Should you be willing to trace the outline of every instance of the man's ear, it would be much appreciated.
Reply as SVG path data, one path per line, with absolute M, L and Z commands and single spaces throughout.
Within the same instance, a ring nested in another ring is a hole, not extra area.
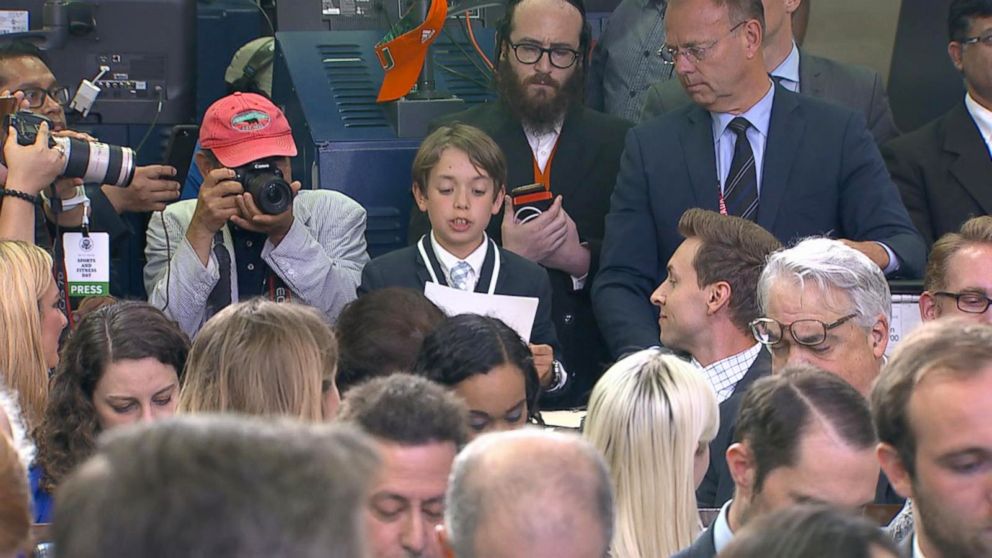
M 427 212 L 427 198 L 425 193 L 417 183 L 413 183 L 411 190 L 416 204 L 418 208 L 421 212 Z
M 194 162 L 202 176 L 206 177 L 212 170 L 219 168 L 211 157 L 201 151 L 195 152 Z
M 455 558 L 455 555 L 446 532 L 445 526 L 443 523 L 435 526 L 435 536 L 439 544 L 443 558 Z
M 940 317 L 940 309 L 934 296 L 928 291 L 924 291 L 920 296 L 918 304 L 919 304 L 920 314 L 923 321 L 929 321 L 934 320 Z
M 959 72 L 963 70 L 962 54 L 963 46 L 962 44 L 956 41 L 952 41 L 948 44 L 947 51 L 949 56 L 954 66 Z
M 799 8 L 803 0 L 785 0 L 784 5 L 786 14 L 790 16 Z
M 741 497 L 749 502 L 753 495 L 753 489 L 756 476 L 756 465 L 753 454 L 750 449 L 745 443 L 738 442 L 731 445 L 726 452 L 726 459 L 729 471 L 734 481 L 736 487 L 735 498 Z
M 884 356 L 889 340 L 889 320 L 884 314 L 880 314 L 876 319 L 875 323 L 872 327 L 870 333 L 872 345 L 872 352 L 876 360 L 880 360 Z
M 763 32 L 761 24 L 756 20 L 749 20 L 743 24 L 741 31 L 747 39 L 747 43 L 746 54 L 749 59 L 756 56 L 761 57 L 763 52 L 762 48 Z
M 904 497 L 909 498 L 913 498 L 912 483 L 909 473 L 898 452 L 891 444 L 879 443 L 876 449 L 876 454 L 882 470 L 897 493 Z
M 493 204 L 491 210 L 491 215 L 496 215 L 503 210 L 503 205 L 505 197 L 505 187 L 499 187 L 494 196 Z
M 732 294 L 732 289 L 730 284 L 725 281 L 719 281 L 707 286 L 708 295 L 707 300 L 708 314 L 713 315 L 722 308 L 729 306 Z

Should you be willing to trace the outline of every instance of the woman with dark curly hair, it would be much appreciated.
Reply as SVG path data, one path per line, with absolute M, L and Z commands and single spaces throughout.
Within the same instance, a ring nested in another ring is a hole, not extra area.
M 448 318 L 424 340 L 413 368 L 413 372 L 447 387 L 464 400 L 469 410 L 469 425 L 473 434 L 519 428 L 537 416 L 540 385 L 530 349 L 515 331 L 498 319 L 474 314 L 463 314 Z
M 35 496 L 35 522 L 47 523 L 51 510 L 51 493 L 69 472 L 93 453 L 97 436 L 101 431 L 136 422 L 156 420 L 174 415 L 178 403 L 180 382 L 190 345 L 188 337 L 159 310 L 143 302 L 122 302 L 100 308 L 85 316 L 63 348 L 59 365 L 52 378 L 44 419 L 35 433 L 38 455 L 31 473 L 32 488 Z

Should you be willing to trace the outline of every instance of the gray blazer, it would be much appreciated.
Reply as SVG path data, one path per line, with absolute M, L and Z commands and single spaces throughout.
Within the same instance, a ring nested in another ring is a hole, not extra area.
M 363 267 L 369 261 L 365 238 L 366 212 L 358 203 L 341 193 L 329 190 L 301 191 L 294 200 L 294 224 L 277 247 L 266 241 L 261 257 L 275 274 L 279 276 L 300 301 L 318 309 L 333 323 L 345 304 L 355 299 Z M 213 253 L 205 267 L 185 237 L 198 200 L 187 200 L 171 204 L 165 211 L 152 214 L 147 230 L 145 280 L 149 303 L 161 309 L 179 325 L 190 337 L 194 336 L 206 320 L 205 309 L 207 298 L 219 279 L 219 268 Z M 232 266 L 231 281 L 231 301 L 238 301 L 237 266 Z M 235 249 L 227 226 L 222 230 L 225 244 L 233 262 Z
M 801 93 L 834 102 L 864 115 L 869 130 L 879 145 L 899 135 L 880 76 L 874 71 L 866 67 L 848 64 L 816 56 L 800 50 L 800 83 Z M 690 103 L 690 99 L 677 79 L 654 83 L 646 93 L 641 122 Z

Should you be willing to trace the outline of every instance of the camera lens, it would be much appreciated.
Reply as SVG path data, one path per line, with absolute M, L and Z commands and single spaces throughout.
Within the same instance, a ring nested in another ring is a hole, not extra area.
M 245 189 L 251 194 L 259 209 L 266 214 L 280 214 L 287 210 L 292 202 L 292 191 L 287 182 L 273 173 L 260 173 L 248 179 Z
M 123 187 L 128 185 L 133 180 L 135 165 L 135 156 L 132 149 L 124 147 L 110 145 L 98 142 L 88 142 L 66 137 L 53 137 L 52 140 L 63 147 L 65 155 L 65 168 L 62 174 L 67 177 L 80 178 L 89 183 L 106 184 Z

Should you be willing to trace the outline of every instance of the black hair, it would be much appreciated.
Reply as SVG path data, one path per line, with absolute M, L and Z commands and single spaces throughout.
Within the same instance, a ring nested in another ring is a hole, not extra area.
M 448 318 L 431 334 L 425 338 L 413 367 L 413 372 L 445 386 L 451 387 L 475 375 L 488 373 L 492 369 L 504 364 L 510 364 L 521 370 L 525 378 L 525 390 L 529 417 L 534 417 L 538 411 L 538 399 L 540 395 L 540 385 L 529 347 L 514 330 L 498 319 L 474 314 L 463 314 Z
M 973 18 L 980 17 L 992 17 L 992 0 L 954 0 L 950 5 L 948 17 L 948 33 L 950 41 L 960 41 L 966 38 L 969 29 Z

